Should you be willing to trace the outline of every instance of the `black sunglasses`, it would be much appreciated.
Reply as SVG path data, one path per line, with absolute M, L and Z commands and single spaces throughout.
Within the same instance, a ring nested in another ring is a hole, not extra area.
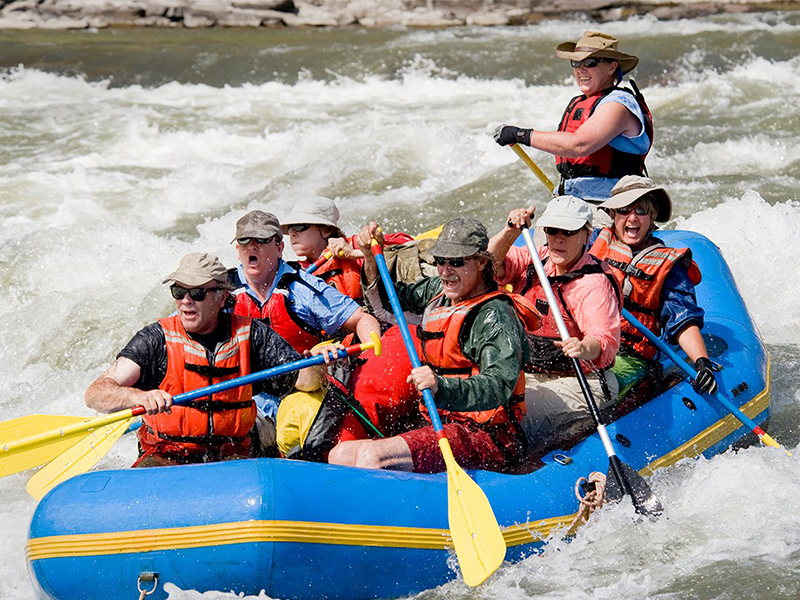
M 610 62 L 606 59 L 602 58 L 589 57 L 581 61 L 575 60 L 570 60 L 570 64 L 572 68 L 578 68 L 582 66 L 582 65 L 586 68 L 592 68 L 596 67 L 598 63 L 603 62 Z
M 583 228 L 581 228 L 574 230 L 565 230 L 557 228 L 551 227 L 543 227 L 545 234 L 556 237 L 559 233 L 567 237 L 572 237 L 578 234 Z
M 630 212 L 635 212 L 636 215 L 643 216 L 648 214 L 648 209 L 644 206 L 637 204 L 631 207 L 631 205 L 615 209 L 615 213 L 616 212 L 622 215 L 628 215 L 632 213 Z
M 287 226 L 289 227 L 286 228 L 291 232 L 299 233 L 307 230 L 311 227 L 310 226 L 309 224 L 295 224 Z
M 269 244 L 277 238 L 275 236 L 268 238 L 263 238 L 249 237 L 237 238 L 237 243 L 243 246 L 250 245 L 251 241 L 255 241 L 258 245 L 262 245 Z
M 460 268 L 464 266 L 466 262 L 473 259 L 475 256 L 466 257 L 450 258 L 438 257 L 434 256 L 434 261 L 437 266 L 441 266 L 450 265 L 451 268 Z
M 189 289 L 177 286 L 172 286 L 170 289 L 172 297 L 178 300 L 183 300 L 187 293 L 193 301 L 200 302 L 205 300 L 209 292 L 215 292 L 223 289 L 219 287 L 207 288 L 191 288 Z

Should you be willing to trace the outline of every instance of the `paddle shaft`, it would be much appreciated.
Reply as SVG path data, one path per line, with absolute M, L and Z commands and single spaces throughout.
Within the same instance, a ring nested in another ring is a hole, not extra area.
M 621 464 L 602 419 L 585 375 L 578 359 L 573 357 L 571 361 L 590 412 L 607 455 L 612 472 L 620 487 L 634 502 L 637 512 L 641 512 L 629 481 L 623 474 Z M 562 342 L 570 337 L 554 295 L 529 229 L 525 227 L 522 231 L 534 267 L 545 294 Z
M 332 254 L 330 250 L 326 249 L 320 257 L 315 261 L 305 270 L 307 274 L 312 274 L 321 266 L 331 258 L 332 258 Z
M 523 149 L 516 144 L 509 145 L 518 156 L 529 168 L 545 187 L 552 193 L 554 192 L 555 186 L 551 180 L 546 175 L 533 161 Z
M 661 351 L 665 354 L 692 380 L 696 378 L 697 372 L 662 340 L 651 331 L 626 309 L 622 308 L 622 316 Z M 767 445 L 778 448 L 783 447 L 777 442 L 758 425 L 748 417 L 725 396 L 718 391 L 711 395 L 719 402 L 735 417 L 755 434 Z M 792 455 L 788 450 L 784 449 L 790 456 Z
M 46 432 L 7 442 L 0 449 L 0 457 L 23 451 L 48 442 L 89 432 L 104 426 L 146 413 L 146 409 L 141 405 L 104 416 L 89 419 Z M 292 372 L 308 367 L 325 363 L 325 355 L 317 355 L 281 365 L 185 393 L 173 396 L 173 404 L 179 405 L 223 391 Z M 337 350 L 337 360 L 376 346 L 376 341 L 365 344 L 356 344 Z
M 384 282 L 384 286 L 389 297 L 391 307 L 397 320 L 402 337 L 413 368 L 421 367 L 421 363 L 396 291 L 391 283 L 391 277 L 383 254 L 383 250 L 377 242 L 373 239 L 372 248 L 381 278 Z M 430 389 L 423 389 L 422 394 L 434 429 L 439 437 L 443 437 L 443 427 Z
M 422 393 L 432 425 L 437 435 L 439 448 L 446 467 L 448 486 L 448 516 L 451 536 L 465 583 L 471 586 L 479 585 L 497 569 L 505 557 L 506 545 L 495 516 L 487 497 L 478 485 L 457 464 L 445 433 L 430 389 L 423 389 Z M 381 248 L 377 241 L 372 239 L 372 248 L 374 256 L 413 367 L 418 368 L 421 364 Z

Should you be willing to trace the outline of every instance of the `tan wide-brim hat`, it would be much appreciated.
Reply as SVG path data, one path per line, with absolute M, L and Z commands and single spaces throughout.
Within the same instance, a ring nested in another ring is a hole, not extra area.
M 654 201 L 657 211 L 654 220 L 658 222 L 666 222 L 671 218 L 672 204 L 670 197 L 664 188 L 657 186 L 653 180 L 647 177 L 632 175 L 626 175 L 619 180 L 612 189 L 610 198 L 599 205 L 599 208 L 608 209 L 615 209 L 628 206 L 646 195 Z
M 577 43 L 571 42 L 565 42 L 558 45 L 556 49 L 556 55 L 560 58 L 574 60 L 582 60 L 588 57 L 615 59 L 619 64 L 623 74 L 630 72 L 638 65 L 639 61 L 638 57 L 620 52 L 617 48 L 619 42 L 617 38 L 600 32 L 587 31 Z

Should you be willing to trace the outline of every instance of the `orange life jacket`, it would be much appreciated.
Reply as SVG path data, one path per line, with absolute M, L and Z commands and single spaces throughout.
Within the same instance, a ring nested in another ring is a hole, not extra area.
M 660 317 L 662 289 L 667 276 L 676 263 L 683 262 L 687 267 L 690 280 L 696 286 L 701 280 L 701 274 L 698 267 L 691 258 L 691 250 L 687 248 L 679 249 L 669 248 L 658 242 L 641 251 L 634 257 L 631 248 L 617 238 L 612 228 L 604 228 L 598 236 L 590 251 L 595 256 L 610 265 L 624 298 L 624 307 L 656 335 L 660 335 L 662 331 Z M 627 321 L 623 319 L 621 323 L 621 338 L 627 349 L 648 360 L 653 359 L 657 353 L 657 348 L 652 344 Z
M 247 436 L 255 421 L 257 411 L 250 384 L 225 391 L 181 405 L 173 405 L 171 412 L 143 416 L 145 426 L 139 430 L 142 447 L 166 443 L 175 446 L 184 452 L 202 452 L 209 446 L 240 441 Z M 165 335 L 168 361 L 166 374 L 159 387 L 174 396 L 238 377 L 250 374 L 250 341 L 251 319 L 237 316 L 232 317 L 230 339 L 217 347 L 209 362 L 205 347 L 188 336 L 179 317 L 176 315 L 159 320 Z
M 646 175 L 645 162 L 646 153 L 642 155 L 623 152 L 607 145 L 588 155 L 580 157 L 570 157 L 556 156 L 556 166 L 563 180 L 579 177 L 596 177 L 619 178 L 627 174 Z M 632 81 L 634 90 L 621 87 L 610 88 L 590 97 L 583 95 L 576 96 L 569 103 L 562 117 L 558 130 L 573 133 L 579 129 L 593 113 L 600 101 L 613 91 L 618 90 L 632 94 L 639 104 L 645 119 L 644 126 L 652 148 L 653 132 L 652 117 L 643 97 Z
M 267 302 L 262 306 L 247 292 L 245 287 L 234 290 L 233 295 L 236 301 L 234 314 L 256 318 L 264 320 L 300 354 L 316 345 L 323 339 L 322 332 L 303 321 L 292 309 L 292 301 L 289 286 L 291 282 L 300 280 L 298 274 L 291 272 L 285 272 L 281 277 Z
M 332 257 L 315 270 L 313 274 L 337 289 L 341 293 L 361 302 L 363 296 L 360 279 L 361 275 L 360 261 L 351 259 L 345 259 L 337 257 Z
M 481 368 L 463 354 L 460 337 L 464 323 L 470 313 L 491 299 L 501 298 L 510 302 L 527 330 L 531 331 L 539 327 L 541 320 L 533 305 L 520 295 L 497 291 L 492 291 L 449 306 L 444 305 L 444 294 L 439 294 L 430 302 L 423 313 L 422 322 L 418 327 L 419 351 L 422 361 L 430 366 L 437 375 L 448 377 L 459 377 L 466 378 L 479 374 Z M 470 421 L 479 425 L 504 423 L 513 418 L 518 422 L 525 414 L 524 392 L 525 388 L 524 374 L 521 370 L 512 395 L 506 404 L 490 410 L 461 412 L 440 410 L 440 416 L 444 422 L 451 421 Z M 421 403 L 421 409 L 424 415 L 428 414 L 425 405 Z
M 553 342 L 561 339 L 554 315 L 550 307 L 544 289 L 535 278 L 534 265 L 530 265 L 527 272 L 527 280 L 522 292 L 533 304 L 542 317 L 542 327 L 533 334 L 527 335 L 531 345 L 531 357 L 524 369 L 530 372 L 559 373 L 573 373 L 573 363 Z M 569 336 L 580 339 L 584 336 L 565 301 L 561 290 L 562 286 L 581 277 L 589 275 L 602 275 L 608 279 L 616 293 L 619 294 L 618 287 L 609 268 L 605 266 L 593 256 L 593 261 L 563 275 L 551 275 L 548 279 Z M 592 361 L 582 361 L 582 367 L 587 373 L 593 370 Z M 543 260 L 543 266 L 549 257 L 545 256 Z

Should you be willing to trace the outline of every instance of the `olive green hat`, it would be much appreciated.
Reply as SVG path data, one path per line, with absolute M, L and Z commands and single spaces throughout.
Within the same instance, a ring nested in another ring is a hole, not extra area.
M 486 227 L 479 221 L 471 217 L 457 217 L 445 223 L 434 247 L 429 251 L 434 257 L 451 258 L 457 258 L 468 257 L 486 251 L 488 247 L 489 237 Z

